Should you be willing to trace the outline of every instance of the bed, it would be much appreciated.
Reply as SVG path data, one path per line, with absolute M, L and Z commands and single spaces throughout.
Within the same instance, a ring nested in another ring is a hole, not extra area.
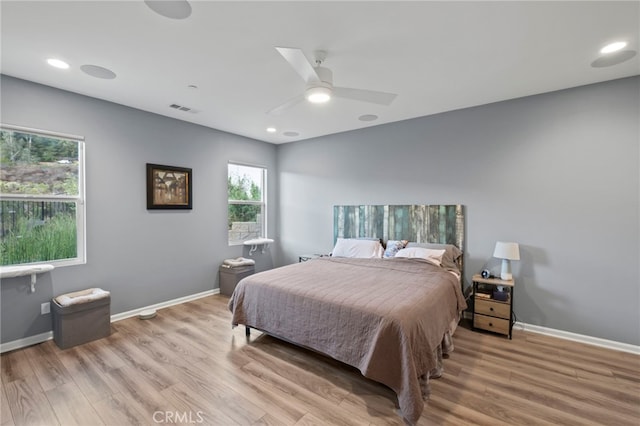
M 233 326 L 242 325 L 260 330 L 279 338 L 324 354 L 358 369 L 366 377 L 386 385 L 396 393 L 401 414 L 407 424 L 416 424 L 422 412 L 429 392 L 428 380 L 442 373 L 442 356 L 453 349 L 452 336 L 460 316 L 466 305 L 461 288 L 461 256 L 457 256 L 455 268 L 444 258 L 457 255 L 452 244 L 442 244 L 450 251 L 433 249 L 403 241 L 403 246 L 387 257 L 390 244 L 400 241 L 390 240 L 384 253 L 367 253 L 363 246 L 375 247 L 376 241 L 361 242 L 363 237 L 351 238 L 337 237 L 333 256 L 323 257 L 262 272 L 243 279 L 237 286 L 229 302 Z M 347 255 L 343 257 L 345 246 L 339 244 L 346 241 Z

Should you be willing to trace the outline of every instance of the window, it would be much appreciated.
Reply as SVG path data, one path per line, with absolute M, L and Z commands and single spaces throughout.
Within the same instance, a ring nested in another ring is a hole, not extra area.
M 262 237 L 266 237 L 266 168 L 260 167 L 229 163 L 228 168 L 228 239 L 229 245 L 240 245 L 246 240 Z
M 85 263 L 84 147 L 83 137 L 56 134 L 0 124 L 0 246 L 1 265 L 15 265 L 46 262 L 59 266 Z

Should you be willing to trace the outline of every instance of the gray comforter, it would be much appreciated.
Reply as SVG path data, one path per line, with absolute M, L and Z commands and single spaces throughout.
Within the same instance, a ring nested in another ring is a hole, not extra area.
M 233 326 L 241 324 L 257 328 L 275 336 L 315 350 L 359 369 L 364 376 L 384 384 L 396 392 L 401 412 L 406 422 L 414 425 L 424 409 L 424 399 L 428 394 L 428 379 L 439 367 L 439 356 L 450 347 L 450 328 L 466 305 L 458 279 L 450 273 L 425 261 L 414 259 L 355 259 L 326 257 L 262 272 L 243 279 L 236 288 L 229 302 Z

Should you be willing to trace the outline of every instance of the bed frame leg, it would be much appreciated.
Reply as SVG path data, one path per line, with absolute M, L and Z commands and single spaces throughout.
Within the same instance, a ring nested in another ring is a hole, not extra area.
M 246 326 L 245 327 L 245 334 L 246 336 L 250 336 L 250 327 Z

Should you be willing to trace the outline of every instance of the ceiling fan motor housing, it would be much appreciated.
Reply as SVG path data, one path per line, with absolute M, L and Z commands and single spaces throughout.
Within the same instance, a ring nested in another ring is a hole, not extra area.
M 327 68 L 319 66 L 314 68 L 321 82 L 324 83 L 329 84 L 327 85 L 332 86 L 333 80 L 333 74 L 331 70 Z
M 325 103 L 331 99 L 332 91 L 331 87 L 326 85 L 326 84 L 322 82 L 315 85 L 308 87 L 305 92 L 305 97 L 309 102 L 314 103 Z
M 332 72 L 330 69 L 318 66 L 314 68 L 319 78 L 319 81 L 310 82 L 305 92 L 305 97 L 309 102 L 316 103 L 324 103 L 331 99 L 333 89 L 332 80 Z

